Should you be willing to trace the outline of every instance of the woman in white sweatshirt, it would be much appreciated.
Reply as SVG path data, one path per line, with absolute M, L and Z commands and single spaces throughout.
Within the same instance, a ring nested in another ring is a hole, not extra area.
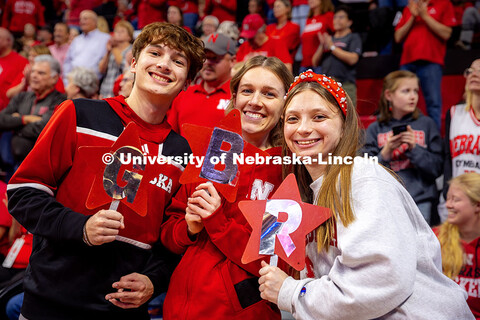
M 259 283 L 262 298 L 277 303 L 280 309 L 291 312 L 296 319 L 474 319 L 466 302 L 466 293 L 454 282 L 442 274 L 440 247 L 438 241 L 405 188 L 383 167 L 372 161 L 357 157 L 351 165 L 326 164 L 313 161 L 292 167 L 305 200 L 330 209 L 336 214 L 307 237 L 306 266 L 300 275 L 301 280 L 296 280 L 277 268 L 262 262 Z M 306 71 L 293 83 L 288 93 L 283 117 L 286 152 L 292 152 L 303 158 L 317 158 L 320 153 L 324 162 L 329 154 L 342 157 L 347 163 L 356 155 L 359 145 L 358 116 L 346 93 L 337 82 L 325 76 Z

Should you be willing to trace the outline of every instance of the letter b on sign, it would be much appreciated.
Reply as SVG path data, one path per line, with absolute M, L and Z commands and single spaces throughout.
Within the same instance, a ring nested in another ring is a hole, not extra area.
M 244 143 L 242 137 L 236 133 L 218 128 L 214 128 L 207 151 L 205 160 L 201 169 L 200 177 L 222 184 L 228 184 L 233 181 L 237 174 L 238 166 L 233 163 L 233 154 L 243 152 Z M 212 160 L 212 156 L 218 159 L 224 159 L 224 166 L 223 170 L 216 168 Z M 222 150 L 222 146 L 230 145 L 230 150 Z M 221 154 L 225 154 L 223 158 Z

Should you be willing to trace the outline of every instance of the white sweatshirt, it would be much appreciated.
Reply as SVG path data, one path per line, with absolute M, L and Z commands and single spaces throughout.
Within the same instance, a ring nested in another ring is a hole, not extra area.
M 419 211 L 410 195 L 396 179 L 382 167 L 357 157 L 352 176 L 352 202 L 355 219 L 346 229 L 341 222 L 337 223 L 336 247 L 331 246 L 328 252 L 317 253 L 317 245 L 314 241 L 307 244 L 306 250 L 308 258 L 312 261 L 315 278 L 307 278 L 305 269 L 301 274 L 302 280 L 286 279 L 281 288 L 278 299 L 278 308 L 292 313 L 296 319 L 407 319 L 433 319 L 437 320 L 474 319 L 466 302 L 467 294 L 454 282 L 441 273 L 441 254 L 439 242 Z M 316 199 L 322 183 L 322 177 L 311 184 Z

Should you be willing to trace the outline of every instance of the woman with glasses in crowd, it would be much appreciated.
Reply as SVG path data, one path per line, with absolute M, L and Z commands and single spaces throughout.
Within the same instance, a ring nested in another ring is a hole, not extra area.
M 444 166 L 444 186 L 443 195 L 445 199 L 448 190 L 448 186 L 447 182 L 452 178 L 467 172 L 475 172 L 480 173 L 480 59 L 476 59 L 472 63 L 470 67 L 465 70 L 464 75 L 466 79 L 465 92 L 466 102 L 454 106 L 447 112 L 445 122 L 445 140 L 446 152 Z

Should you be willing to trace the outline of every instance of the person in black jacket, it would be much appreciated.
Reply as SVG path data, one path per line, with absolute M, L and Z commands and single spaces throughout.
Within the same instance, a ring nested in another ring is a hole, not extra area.
M 12 132 L 11 143 L 11 152 L 16 166 L 23 160 L 33 147 L 40 133 L 52 115 L 54 108 L 66 99 L 66 96 L 55 90 L 54 88 L 60 74 L 60 65 L 51 55 L 40 55 L 35 58 L 29 81 L 32 91 L 21 92 L 12 98 L 6 108 L 0 112 L 0 132 Z M 9 143 L 4 137 L 1 142 Z
M 171 130 L 164 116 L 180 91 L 188 86 L 202 66 L 205 55 L 202 42 L 182 28 L 165 23 L 153 23 L 145 26 L 133 45 L 131 70 L 135 75 L 135 83 L 129 97 L 119 96 L 102 100 L 78 99 L 65 101 L 56 110 L 38 139 L 37 143 L 10 180 L 7 191 L 9 211 L 33 236 L 33 248 L 24 280 L 24 299 L 20 317 L 32 320 L 94 319 L 111 320 L 149 320 L 146 303 L 153 294 L 165 292 L 172 271 L 178 258 L 164 248 L 159 238 L 164 209 L 180 187 L 179 178 L 186 163 L 154 161 L 135 166 L 121 163 L 119 153 L 136 156 L 140 153 L 150 159 L 188 155 L 191 151 L 186 140 Z

